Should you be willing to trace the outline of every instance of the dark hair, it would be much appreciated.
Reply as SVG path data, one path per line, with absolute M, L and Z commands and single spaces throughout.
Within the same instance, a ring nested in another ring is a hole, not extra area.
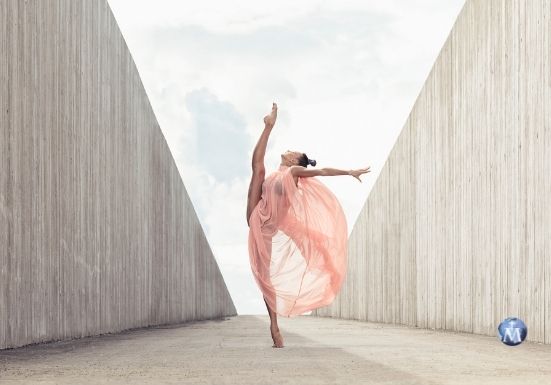
M 309 159 L 305 153 L 304 152 L 300 158 L 299 156 L 299 165 L 303 167 L 307 167 L 310 163 L 310 165 L 315 166 L 317 162 L 313 159 Z

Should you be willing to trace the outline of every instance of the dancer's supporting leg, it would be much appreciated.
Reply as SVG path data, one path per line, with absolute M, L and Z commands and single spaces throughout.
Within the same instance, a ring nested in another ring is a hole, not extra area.
M 249 224 L 250 215 L 260 200 L 262 192 L 262 186 L 265 176 L 264 158 L 268 139 L 277 117 L 277 106 L 274 102 L 271 113 L 264 118 L 265 127 L 256 145 L 253 153 L 252 166 L 253 173 L 249 187 L 247 205 L 247 223 Z M 272 337 L 274 343 L 273 347 L 283 347 L 283 340 L 277 324 L 277 314 L 269 306 L 265 298 L 264 298 L 270 318 L 270 329 Z M 269 271 L 266 275 L 269 276 Z

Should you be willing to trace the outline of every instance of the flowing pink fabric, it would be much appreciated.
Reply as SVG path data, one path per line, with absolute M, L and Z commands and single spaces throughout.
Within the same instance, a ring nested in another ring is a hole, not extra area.
M 288 166 L 280 166 L 278 170 L 269 175 L 263 183 L 261 199 L 251 213 L 248 243 L 251 268 L 256 281 L 263 294 L 268 306 L 278 314 L 287 317 L 298 315 L 331 303 L 340 289 L 346 273 L 347 263 L 347 224 L 342 208 L 334 194 L 315 177 L 299 177 L 298 188 Z

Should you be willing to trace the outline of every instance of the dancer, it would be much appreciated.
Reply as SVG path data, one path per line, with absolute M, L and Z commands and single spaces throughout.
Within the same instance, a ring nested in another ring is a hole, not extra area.
M 308 165 L 316 166 L 316 161 L 299 152 L 289 150 L 282 154 L 279 169 L 265 177 L 264 158 L 268 139 L 277 119 L 277 106 L 274 102 L 271 113 L 264 117 L 264 129 L 254 149 L 252 161 L 253 174 L 249 186 L 247 206 L 247 222 L 250 228 L 248 242 L 250 262 L 254 277 L 263 294 L 270 319 L 270 331 L 275 347 L 283 347 L 283 340 L 277 324 L 277 314 L 290 317 L 330 304 L 340 289 L 346 273 L 347 261 L 347 226 L 345 216 L 337 199 L 331 191 L 314 176 L 351 175 L 361 182 L 360 175 L 370 172 L 370 167 L 353 170 L 344 170 L 332 168 L 307 169 Z

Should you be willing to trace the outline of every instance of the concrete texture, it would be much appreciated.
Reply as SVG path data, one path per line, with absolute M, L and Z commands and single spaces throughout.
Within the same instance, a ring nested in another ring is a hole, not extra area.
M 548 365 L 551 346 L 526 342 L 514 348 L 504 345 L 495 337 L 407 328 L 407 327 L 305 316 L 280 319 L 280 327 L 287 346 L 280 349 L 273 348 L 269 332 L 269 320 L 267 316 L 237 316 L 225 320 L 194 322 L 178 326 L 158 327 L 72 341 L 32 346 L 0 352 L 0 374 L 3 385 L 27 383 L 38 384 L 186 384 L 351 384 L 400 384 L 439 385 L 450 384 L 518 385 L 551 384 L 551 369 Z
M 382 322 L 493 335 L 499 322 L 509 316 L 518 316 L 527 323 L 529 340 L 551 343 L 551 213 L 551 32 L 551 0 L 467 0 L 425 83 L 405 124 L 360 214 L 349 239 L 349 265 L 347 278 L 340 293 L 332 305 L 315 311 L 315 315 Z
M 164 137 L 159 127 L 134 63 L 106 0 L 1 0 L 0 6 L 0 194 L 0 349 L 37 342 L 113 332 L 136 327 L 234 315 L 236 311 Z

